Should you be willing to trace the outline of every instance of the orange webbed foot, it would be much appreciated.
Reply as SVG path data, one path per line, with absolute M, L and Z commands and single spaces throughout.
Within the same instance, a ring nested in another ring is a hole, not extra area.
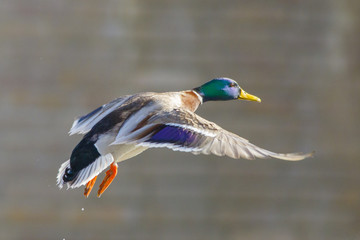
M 99 187 L 98 193 L 98 197 L 100 197 L 103 193 L 109 186 L 116 176 L 117 174 L 117 170 L 118 166 L 117 163 L 113 162 L 110 166 L 110 168 L 106 173 L 106 175 L 104 179 Z
M 96 181 L 97 177 L 96 175 L 94 178 L 87 183 L 85 188 L 84 191 L 84 196 L 87 197 L 88 197 Z

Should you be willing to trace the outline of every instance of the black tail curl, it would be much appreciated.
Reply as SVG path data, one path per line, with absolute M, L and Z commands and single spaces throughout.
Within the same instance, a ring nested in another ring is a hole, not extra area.
M 63 180 L 65 183 L 68 182 L 73 181 L 78 174 L 79 173 L 72 170 L 72 169 L 68 167 L 67 169 L 66 167 L 65 174 L 63 176 Z
M 90 133 L 84 136 L 84 137 L 78 144 L 74 149 L 71 155 L 70 160 L 70 166 L 65 169 L 65 172 L 62 178 L 65 183 L 68 182 L 75 180 L 81 170 L 85 168 L 95 161 L 100 155 L 95 145 L 97 138 L 94 138 Z

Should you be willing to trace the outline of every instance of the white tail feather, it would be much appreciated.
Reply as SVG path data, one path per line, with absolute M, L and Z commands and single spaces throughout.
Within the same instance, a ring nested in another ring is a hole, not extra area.
M 63 177 L 65 173 L 66 168 L 70 167 L 70 159 L 66 161 L 60 166 L 57 177 L 57 184 L 61 190 L 62 186 L 63 188 L 64 182 Z
M 92 163 L 85 168 L 80 171 L 73 181 L 68 182 L 66 183 L 69 189 L 70 188 L 76 188 L 86 184 L 89 181 L 99 174 L 111 164 L 114 160 L 113 155 L 109 153 L 104 156 L 101 156 L 98 158 Z M 64 174 L 67 167 L 70 167 L 70 160 L 68 160 L 62 164 L 59 170 L 57 177 L 57 184 L 61 189 L 65 183 L 63 179 Z

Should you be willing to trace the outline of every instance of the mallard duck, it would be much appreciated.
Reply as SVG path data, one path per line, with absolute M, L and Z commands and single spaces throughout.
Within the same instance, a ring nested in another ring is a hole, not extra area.
M 313 154 L 289 153 L 285 154 L 275 153 L 256 146 L 240 136 L 225 130 L 216 124 L 201 117 L 194 113 L 199 106 L 205 102 L 212 101 L 223 101 L 236 99 L 262 102 L 259 98 L 244 91 L 235 80 L 227 78 L 216 78 L 199 87 L 184 91 L 159 93 L 149 92 L 123 96 L 75 120 L 69 132 L 70 135 L 77 134 L 86 134 L 73 150 L 70 159 L 62 164 L 57 175 L 57 184 L 61 189 L 65 183 L 69 188 L 75 188 L 85 185 L 84 195 L 88 197 L 93 187 L 97 177 L 106 168 L 110 167 L 98 190 L 98 198 L 106 190 L 116 176 L 118 167 L 117 163 L 133 157 L 150 148 L 167 148 L 176 151 L 190 152 L 194 154 L 214 154 L 220 156 L 226 156 L 237 159 L 273 158 L 292 161 L 302 160 Z

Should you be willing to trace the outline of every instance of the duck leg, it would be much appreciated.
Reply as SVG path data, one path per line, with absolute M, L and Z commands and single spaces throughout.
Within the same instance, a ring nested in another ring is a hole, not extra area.
M 98 193 L 97 195 L 99 198 L 108 187 L 114 179 L 115 178 L 117 174 L 117 170 L 118 166 L 117 163 L 113 162 L 110 166 L 110 168 L 106 173 L 106 175 L 104 179 L 99 187 Z
M 94 178 L 87 183 L 85 188 L 84 191 L 84 196 L 87 197 L 88 197 L 96 181 L 97 177 L 96 175 Z

